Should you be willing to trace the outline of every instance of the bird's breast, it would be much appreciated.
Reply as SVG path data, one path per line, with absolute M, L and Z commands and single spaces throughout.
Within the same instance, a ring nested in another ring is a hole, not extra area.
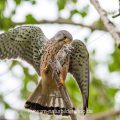
M 42 73 L 40 73 L 42 78 L 43 86 L 47 88 L 47 87 L 51 87 L 51 89 L 56 89 L 56 84 L 54 80 L 52 78 L 52 71 L 54 71 L 50 68 L 49 63 L 50 65 L 50 61 L 54 60 L 55 57 L 59 51 L 61 47 L 61 45 L 60 47 L 57 43 L 53 44 L 55 43 L 48 45 L 46 48 L 44 53 L 41 58 L 40 68 L 40 72 Z M 44 69 L 47 68 L 47 70 Z
M 56 89 L 56 85 L 54 80 L 52 78 L 52 70 L 51 72 L 50 68 L 47 69 L 49 70 L 41 72 L 42 82 L 44 88 L 47 89 L 51 90 L 52 91 Z

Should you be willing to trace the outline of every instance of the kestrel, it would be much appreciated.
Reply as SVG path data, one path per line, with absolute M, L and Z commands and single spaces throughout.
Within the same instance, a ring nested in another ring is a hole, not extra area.
M 88 108 L 89 86 L 89 55 L 86 47 L 82 41 L 78 40 L 72 40 L 72 35 L 68 32 L 64 30 L 60 31 L 53 37 L 49 40 L 47 38 L 39 27 L 31 26 L 22 26 L 10 30 L 7 32 L 0 34 L 0 58 L 1 60 L 6 59 L 15 59 L 20 58 L 26 61 L 32 65 L 35 69 L 42 79 L 37 86 L 37 87 L 33 93 L 28 99 L 25 105 L 26 108 L 37 111 L 41 112 L 43 110 L 53 110 L 54 114 L 56 110 L 66 110 L 66 106 L 63 101 L 59 94 L 58 88 L 56 88 L 60 86 L 56 86 L 55 81 L 52 80 L 52 69 L 50 69 L 49 64 L 54 59 L 62 57 L 65 51 L 62 52 L 63 48 L 69 44 L 73 47 L 73 50 L 71 50 L 70 57 L 60 61 L 61 68 L 60 75 L 60 84 L 63 84 L 67 74 L 67 72 L 70 72 L 73 76 L 77 82 L 81 91 L 83 99 L 83 105 L 84 113 L 86 113 L 86 108 Z

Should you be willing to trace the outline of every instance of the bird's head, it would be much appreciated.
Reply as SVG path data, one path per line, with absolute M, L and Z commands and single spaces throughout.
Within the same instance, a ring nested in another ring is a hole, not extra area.
M 54 43 L 56 43 L 61 46 L 65 44 L 68 44 L 72 42 L 73 38 L 71 34 L 67 31 L 66 30 L 62 30 L 58 32 L 57 32 L 53 38 L 52 38 Z
M 60 31 L 59 31 L 47 42 L 45 50 L 48 50 L 48 48 L 51 49 L 55 49 L 56 54 L 63 46 L 71 43 L 73 39 L 72 35 L 67 31 L 66 30 L 62 30 Z
M 66 30 L 62 30 L 60 31 L 59 31 L 55 34 L 54 39 L 56 42 L 64 42 L 62 43 L 66 44 L 70 43 L 73 39 L 72 35 L 67 31 Z

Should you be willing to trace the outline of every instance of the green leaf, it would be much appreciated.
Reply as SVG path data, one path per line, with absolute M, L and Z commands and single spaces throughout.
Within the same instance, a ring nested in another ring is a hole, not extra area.
M 4 12 L 2 11 L 1 10 L 4 10 L 6 5 L 6 0 L 1 0 L 0 4 L 0 12 Z
M 76 9 L 75 9 L 71 11 L 71 17 L 75 14 L 77 14 L 78 13 L 79 15 L 79 11 Z
M 31 2 L 34 6 L 36 4 L 36 0 L 32 0 Z
M 109 87 L 109 86 L 97 78 L 93 78 L 93 79 L 90 84 L 90 88 L 89 103 L 89 109 L 92 109 L 94 113 L 108 111 L 108 110 L 113 108 L 115 103 L 114 98 L 115 95 L 118 90 L 119 89 Z M 94 103 L 93 105 L 93 101 L 95 101 Z
M 70 97 L 74 105 L 74 106 L 79 107 L 81 106 L 82 102 L 82 97 L 80 91 L 80 90 L 77 83 L 74 79 L 72 75 L 69 74 L 66 79 L 66 87 L 68 91 L 68 92 L 70 95 Z
M 22 1 L 23 0 L 15 0 L 16 4 L 19 5 Z
M 36 0 L 24 0 L 30 2 L 34 5 L 35 3 L 36 5 Z
M 116 46 L 114 53 L 113 51 L 113 55 L 112 53 L 111 56 L 113 59 L 110 65 L 109 66 L 109 71 L 112 72 L 116 71 L 120 71 L 120 51 Z
M 84 11 L 79 13 L 82 15 L 80 16 L 84 17 L 88 14 Z
M 75 3 L 77 3 L 77 0 L 71 0 Z
M 30 14 L 29 13 L 26 17 L 26 21 L 27 23 L 31 23 L 32 25 L 32 23 L 36 23 L 36 19 Z
M 89 10 L 89 6 L 88 5 L 86 6 L 80 11 L 80 15 L 83 17 L 87 16 L 88 10 Z
M 59 10 L 65 9 L 64 8 L 67 2 L 67 0 L 57 0 L 57 5 Z
M 29 73 L 29 69 L 26 67 L 24 67 L 24 70 L 23 68 L 25 75 L 23 79 L 23 85 L 21 91 L 22 95 L 21 93 L 21 97 L 26 99 L 28 96 L 29 95 L 27 89 L 27 85 L 28 83 L 31 79 Z
M 10 70 L 19 63 L 17 60 L 13 60 L 9 67 Z
M 10 105 L 6 102 L 4 102 L 5 109 L 9 109 L 10 107 Z
M 93 26 L 95 26 L 100 29 L 104 28 L 104 24 L 102 20 L 100 19 L 96 21 L 93 23 Z
M 87 16 L 89 6 L 85 6 L 82 10 L 75 9 L 71 10 L 71 12 L 70 19 L 74 14 L 78 14 L 82 16 L 83 17 Z

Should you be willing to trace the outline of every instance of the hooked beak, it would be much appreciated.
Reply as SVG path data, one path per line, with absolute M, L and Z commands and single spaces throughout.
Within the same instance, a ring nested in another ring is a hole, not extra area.
M 64 42 L 67 44 L 71 43 L 71 40 L 67 38 L 63 40 L 65 41 Z

